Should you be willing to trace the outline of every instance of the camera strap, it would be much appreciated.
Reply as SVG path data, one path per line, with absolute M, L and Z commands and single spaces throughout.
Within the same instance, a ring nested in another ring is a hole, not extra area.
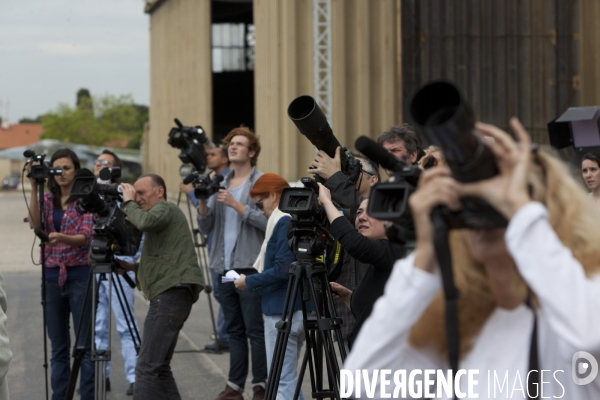
M 441 271 L 445 302 L 445 307 L 446 337 L 448 353 L 448 359 L 454 381 L 458 369 L 460 352 L 460 344 L 458 310 L 458 301 L 460 294 L 454 282 L 451 254 L 449 243 L 449 229 L 439 210 L 432 212 L 432 218 L 434 226 L 434 243 L 436 255 Z M 526 301 L 526 305 L 532 310 L 534 319 L 530 342 L 529 363 L 527 382 L 527 393 L 529 399 L 539 399 L 539 377 L 538 328 L 536 312 L 531 301 L 531 295 L 529 295 Z M 536 396 L 530 396 L 533 392 Z M 456 394 L 454 399 L 457 399 Z
M 529 399 L 538 399 L 539 397 L 540 384 L 539 379 L 540 378 L 539 367 L 538 340 L 538 327 L 536 311 L 533 306 L 530 293 L 527 298 L 526 304 L 532 311 L 534 320 L 530 342 L 529 363 L 527 382 L 527 391 Z M 531 393 L 535 393 L 535 396 L 531 396 Z
M 434 243 L 436 255 L 441 271 L 445 302 L 446 341 L 447 339 L 448 358 L 449 364 L 452 371 L 453 381 L 458 370 L 460 342 L 459 333 L 458 306 L 459 292 L 454 283 L 451 255 L 449 244 L 449 229 L 441 214 L 440 210 L 435 210 L 432 214 L 435 234 L 434 235 Z

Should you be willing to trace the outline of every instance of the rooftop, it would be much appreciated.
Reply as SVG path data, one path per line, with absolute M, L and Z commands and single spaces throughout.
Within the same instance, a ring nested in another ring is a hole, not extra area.
M 17 124 L 9 125 L 7 129 L 0 128 L 0 149 L 4 149 L 21 146 L 26 146 L 38 142 L 43 132 L 42 124 L 38 123 L 23 123 L 21 124 Z

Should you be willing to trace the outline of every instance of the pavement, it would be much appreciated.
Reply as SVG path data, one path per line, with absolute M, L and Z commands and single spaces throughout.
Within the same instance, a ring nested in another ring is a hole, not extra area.
M 22 192 L 10 191 L 0 191 L 0 270 L 6 282 L 8 303 L 8 329 L 13 357 L 9 367 L 8 380 L 11 400 L 45 399 L 44 336 L 41 301 L 41 267 L 32 262 L 39 259 L 39 241 L 34 242 L 35 235 L 24 220 L 28 213 Z M 225 387 L 229 365 L 229 353 L 217 354 L 207 354 L 197 352 L 211 342 L 213 331 L 208 295 L 201 293 L 200 298 L 193 308 L 190 316 L 182 329 L 171 365 L 182 399 L 214 399 Z M 112 389 L 107 395 L 106 399 L 132 399 L 126 393 L 128 384 L 125 378 L 118 335 L 113 328 L 111 372 L 110 376 Z M 134 306 L 138 324 L 142 328 L 149 304 L 137 290 Z M 310 380 L 307 372 L 303 381 L 303 392 L 306 398 L 310 398 Z M 252 395 L 251 372 L 246 384 L 245 398 L 250 400 Z M 212 306 L 216 317 L 218 305 L 213 297 Z M 49 365 L 50 361 L 50 341 L 46 345 Z M 184 202 L 181 207 L 187 215 L 187 207 Z M 48 383 L 51 370 L 48 366 Z

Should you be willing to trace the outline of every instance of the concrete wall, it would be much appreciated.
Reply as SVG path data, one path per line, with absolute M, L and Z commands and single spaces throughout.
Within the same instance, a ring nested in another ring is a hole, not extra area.
M 333 121 L 330 121 L 336 136 L 343 145 L 353 149 L 354 140 L 361 135 L 374 136 L 401 119 L 398 56 L 398 42 L 399 0 L 332 0 L 333 80 Z M 253 4 L 256 33 L 255 98 L 255 117 L 256 132 L 261 138 L 262 150 L 258 164 L 259 169 L 280 174 L 290 181 L 305 175 L 313 155 L 313 148 L 309 141 L 299 133 L 287 116 L 287 107 L 294 98 L 302 94 L 313 94 L 312 17 L 312 0 L 255 0 Z M 150 127 L 144 150 L 144 163 L 147 172 L 154 172 L 164 176 L 170 190 L 174 189 L 180 180 L 177 173 L 180 162 L 176 156 L 178 152 L 170 148 L 166 142 L 173 117 L 179 117 L 184 124 L 202 123 L 209 133 L 211 128 L 210 0 L 164 0 L 150 13 L 151 85 Z

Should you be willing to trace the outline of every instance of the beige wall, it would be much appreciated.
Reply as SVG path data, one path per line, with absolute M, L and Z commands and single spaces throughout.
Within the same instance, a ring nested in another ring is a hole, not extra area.
M 210 45 L 210 0 L 169 0 L 162 3 L 150 16 L 150 123 L 148 135 L 144 140 L 144 173 L 157 173 L 165 178 L 170 193 L 178 192 L 178 185 L 181 180 L 178 173 L 181 162 L 178 157 L 179 151 L 167 144 L 169 130 L 174 126 L 173 118 L 177 117 L 185 125 L 202 125 L 208 132 L 212 132 L 212 99 Z
M 398 94 L 401 90 L 398 83 L 397 58 L 398 51 L 396 30 L 398 17 L 396 0 L 365 1 L 361 0 L 332 0 L 332 29 L 333 121 L 330 121 L 335 135 L 343 146 L 354 148 L 354 140 L 361 135 L 374 136 L 400 120 Z M 279 1 L 269 0 L 254 0 L 254 18 L 257 36 L 255 77 L 256 131 L 261 136 L 264 152 L 259 159 L 258 165 L 261 170 L 279 173 L 289 180 L 295 180 L 307 175 L 306 170 L 311 161 L 314 150 L 309 141 L 301 135 L 287 116 L 287 107 L 294 98 L 303 94 L 313 95 L 312 0 Z
M 352 149 L 356 138 L 361 135 L 374 136 L 400 120 L 399 110 L 398 53 L 398 0 L 332 0 L 333 96 L 333 116 L 332 127 L 337 138 L 344 145 Z M 261 138 L 262 150 L 257 167 L 265 172 L 277 172 L 289 180 L 296 180 L 305 175 L 313 155 L 313 148 L 309 141 L 299 133 L 287 116 L 287 107 L 294 98 L 303 94 L 313 95 L 312 0 L 254 0 L 254 22 L 256 29 L 255 100 L 255 118 L 256 132 Z M 176 151 L 167 145 L 167 136 L 174 117 L 179 117 L 184 124 L 201 124 L 208 132 L 212 132 L 210 41 L 210 0 L 165 0 L 150 16 L 151 84 L 150 129 L 144 144 L 144 164 L 147 172 L 154 172 L 164 176 L 171 192 L 180 180 L 177 172 L 180 164 Z
M 600 2 L 596 0 L 580 0 L 580 36 L 573 40 L 580 39 L 580 82 L 579 86 L 581 95 L 580 100 L 580 106 L 600 105 L 600 20 Z

